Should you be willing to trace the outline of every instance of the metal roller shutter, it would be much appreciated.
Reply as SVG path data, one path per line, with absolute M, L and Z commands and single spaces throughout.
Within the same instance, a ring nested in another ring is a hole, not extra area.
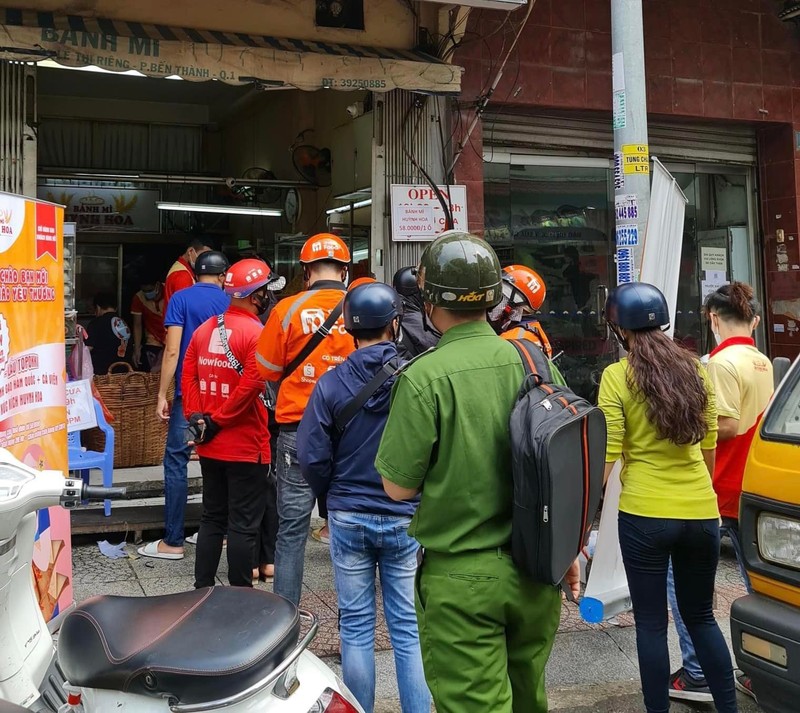
M 487 160 L 492 160 L 492 152 L 529 153 L 565 153 L 608 157 L 613 151 L 613 135 L 610 121 L 549 115 L 526 116 L 486 113 L 483 118 L 484 149 Z M 752 127 L 735 124 L 719 124 L 709 125 L 686 123 L 666 123 L 655 121 L 649 124 L 650 154 L 666 160 L 754 165 L 757 155 L 756 134 Z

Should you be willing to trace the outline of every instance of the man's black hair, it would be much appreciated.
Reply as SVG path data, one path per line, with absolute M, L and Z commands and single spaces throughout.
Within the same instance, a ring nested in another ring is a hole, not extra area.
M 387 329 L 391 325 L 387 325 L 386 327 L 371 329 L 357 330 L 353 330 L 350 332 L 354 339 L 358 341 L 371 341 L 383 338 Z
M 116 296 L 110 292 L 98 292 L 93 299 L 93 305 L 97 308 L 104 309 L 108 309 L 110 308 L 116 310 L 118 306 Z
M 196 235 L 189 238 L 186 243 L 186 250 L 190 249 L 201 250 L 205 248 L 213 250 L 216 249 L 215 240 L 209 236 L 201 235 Z

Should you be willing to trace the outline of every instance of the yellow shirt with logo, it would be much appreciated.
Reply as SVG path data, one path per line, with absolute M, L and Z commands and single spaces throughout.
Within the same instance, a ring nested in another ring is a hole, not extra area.
M 773 370 L 769 359 L 756 348 L 752 339 L 737 337 L 725 341 L 712 352 L 707 367 L 717 395 L 718 415 L 739 420 L 736 437 L 719 442 L 713 480 L 722 517 L 738 519 L 739 507 L 744 471 L 750 446 L 763 413 L 773 393 Z
M 710 475 L 703 459 L 702 450 L 714 450 L 717 438 L 717 412 L 713 387 L 704 369 L 697 365 L 708 396 L 705 418 L 708 426 L 707 435 L 700 444 L 680 446 L 659 437 L 654 426 L 647 417 L 647 404 L 641 396 L 632 393 L 627 383 L 628 360 L 624 359 L 605 368 L 601 382 L 598 403 L 606 417 L 608 434 L 606 457 L 608 463 L 623 457 L 622 490 L 619 508 L 622 512 L 645 517 L 673 519 L 712 519 L 718 517 L 717 500 Z

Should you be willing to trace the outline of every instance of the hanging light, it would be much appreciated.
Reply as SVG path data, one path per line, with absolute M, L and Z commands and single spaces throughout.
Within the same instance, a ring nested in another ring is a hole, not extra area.
M 279 217 L 284 213 L 279 209 L 262 208 L 247 206 L 232 206 L 208 204 L 179 203 L 159 201 L 155 203 L 158 210 L 171 211 L 194 212 L 225 214 L 275 217 Z
M 352 209 L 356 209 L 369 206 L 372 204 L 372 199 L 367 199 L 361 201 L 327 210 L 326 213 L 327 215 L 331 215 L 339 213 L 344 213 L 348 212 Z
M 780 19 L 786 22 L 793 21 L 797 22 L 800 18 L 800 0 L 785 0 L 783 9 L 779 14 Z

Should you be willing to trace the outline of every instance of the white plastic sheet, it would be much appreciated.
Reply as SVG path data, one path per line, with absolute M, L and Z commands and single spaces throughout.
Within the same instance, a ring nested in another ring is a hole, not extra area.
M 658 159 L 654 158 L 653 181 L 647 231 L 645 237 L 640 280 L 658 286 L 666 297 L 673 323 L 667 333 L 673 336 L 684 226 L 685 208 L 688 201 L 675 180 Z M 621 484 L 620 479 L 621 465 L 618 461 L 609 479 L 606 490 L 595 552 L 584 596 L 580 605 L 581 616 L 589 623 L 599 623 L 631 609 L 631 602 L 619 544 L 617 523 Z
M 641 281 L 656 285 L 665 295 L 672 320 L 668 334 L 673 337 L 679 278 L 685 214 L 687 199 L 677 182 L 658 159 L 654 157 L 653 176 L 650 210 L 642 258 Z

